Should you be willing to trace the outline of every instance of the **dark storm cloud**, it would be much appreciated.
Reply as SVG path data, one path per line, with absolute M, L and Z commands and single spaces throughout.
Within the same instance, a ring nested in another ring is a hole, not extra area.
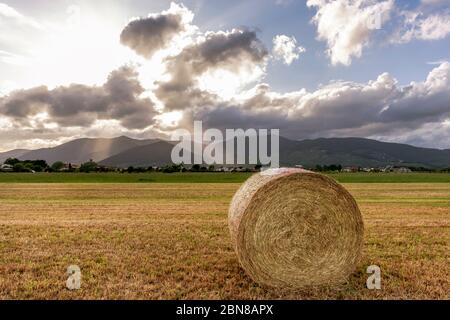
M 170 14 L 168 13 L 135 20 L 130 22 L 124 29 L 121 34 L 120 39 L 122 44 L 129 47 L 139 54 L 147 58 L 151 58 L 155 52 L 166 47 L 168 43 L 172 40 L 174 36 L 186 30 L 183 22 L 183 18 L 181 14 Z
M 114 71 L 110 74 L 106 83 L 100 87 L 93 87 L 75 84 L 50 90 L 45 86 L 24 90 L 16 91 L 0 100 L 0 113 L 21 122 L 27 122 L 29 118 L 41 112 L 47 112 L 51 120 L 63 126 L 81 126 L 86 127 L 91 125 L 98 119 L 112 119 L 119 120 L 124 127 L 131 129 L 141 129 L 151 125 L 156 114 L 153 103 L 149 98 L 140 98 L 144 90 L 137 78 L 137 74 L 132 67 L 126 66 Z
M 8 116 L 18 118 L 24 118 L 30 115 L 34 115 L 38 112 L 38 108 L 45 104 L 49 103 L 51 99 L 48 91 L 46 86 L 42 86 L 40 87 L 32 88 L 32 89 L 16 91 L 8 97 L 2 97 L 0 100 L 0 110 L 2 114 Z

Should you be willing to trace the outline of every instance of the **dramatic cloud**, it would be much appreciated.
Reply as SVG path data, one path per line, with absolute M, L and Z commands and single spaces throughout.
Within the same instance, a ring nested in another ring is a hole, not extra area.
M 159 14 L 152 14 L 147 17 L 134 20 L 129 23 L 122 32 L 120 38 L 122 44 L 129 47 L 134 50 L 139 54 L 147 58 L 151 58 L 156 51 L 166 48 L 176 35 L 180 34 L 187 31 L 188 25 L 192 22 L 193 16 L 192 12 L 182 5 L 171 3 L 170 9 Z
M 166 110 L 179 110 L 196 106 L 211 104 L 216 99 L 215 95 L 205 89 L 199 88 L 199 78 L 208 73 L 213 73 L 218 70 L 229 72 L 236 75 L 247 72 L 252 73 L 259 68 L 263 68 L 267 57 L 268 53 L 254 31 L 235 29 L 229 32 L 209 32 L 198 42 L 186 47 L 179 55 L 167 58 L 166 62 L 170 80 L 166 82 L 161 82 L 156 90 L 156 95 L 164 104 Z M 226 83 L 231 87 L 234 83 Z
M 427 126 L 439 126 L 450 118 L 450 63 L 446 62 L 431 71 L 426 80 L 403 87 L 398 86 L 397 81 L 387 73 L 382 74 L 375 80 L 364 84 L 351 82 L 336 82 L 312 92 L 304 90 L 283 94 L 272 92 L 268 85 L 260 84 L 234 101 L 194 111 L 189 117 L 193 119 L 202 119 L 206 126 L 222 128 L 234 127 L 253 128 L 281 128 L 281 134 L 296 139 L 326 136 L 354 136 L 377 137 L 390 133 L 401 134 L 406 141 L 409 133 Z
M 302 46 L 297 46 L 297 40 L 293 37 L 289 37 L 285 35 L 277 35 L 273 40 L 273 55 L 276 60 L 282 60 L 286 65 L 290 65 L 295 60 L 299 59 L 301 53 L 306 52 L 305 48 L 301 47 Z
M 336 81 L 312 90 L 301 89 L 286 93 L 279 93 L 263 82 L 270 54 L 254 30 L 243 28 L 227 31 L 202 32 L 192 24 L 193 14 L 182 5 L 172 4 L 169 10 L 130 22 L 122 31 L 121 42 L 142 56 L 138 74 L 134 68 L 128 66 L 112 71 L 107 80 L 62 86 L 38 86 L 12 92 L 0 98 L 0 140 L 3 149 L 15 137 L 27 145 L 45 145 L 45 140 L 62 141 L 82 135 L 98 136 L 124 134 L 136 137 L 146 137 L 165 134 L 178 127 L 190 128 L 194 120 L 203 120 L 205 127 L 223 128 L 280 128 L 282 135 L 296 139 L 330 136 L 362 136 L 388 140 L 398 136 L 398 141 L 421 144 L 432 143 L 450 147 L 448 136 L 450 124 L 450 62 L 442 61 L 436 64 L 424 81 L 401 86 L 390 73 L 382 73 L 376 79 L 364 83 Z M 349 65 L 354 58 L 360 57 L 373 38 L 374 30 L 386 23 L 394 8 L 394 0 L 308 0 L 306 5 L 317 10 L 312 22 L 317 26 L 317 38 L 327 43 L 329 56 L 333 65 Z M 431 40 L 444 38 L 449 32 L 446 12 L 403 15 L 405 21 L 397 42 L 407 42 L 413 39 Z M 305 51 L 292 36 L 278 35 L 273 40 L 272 57 L 290 66 Z M 2 43 L 3 32 L 0 36 L 0 60 L 9 67 L 26 64 L 21 54 Z M 0 5 L 0 16 L 20 21 L 21 14 Z M 86 64 L 80 71 L 82 73 L 93 65 Z M 137 59 L 127 48 L 123 48 L 132 58 Z M 437 7 L 428 0 L 427 7 Z M 103 85 L 86 85 L 96 83 Z
M 382 141 L 400 143 L 404 143 L 431 148 L 442 148 L 449 149 L 450 146 L 447 142 L 450 135 L 450 122 L 443 122 L 441 123 L 433 123 L 425 124 L 420 127 L 413 130 L 404 130 L 391 131 L 386 134 L 382 133 L 372 136 L 372 138 Z
M 392 42 L 399 43 L 406 43 L 415 39 L 428 41 L 433 40 L 440 40 L 445 38 L 450 35 L 450 13 L 438 13 L 429 15 L 425 15 L 420 12 L 413 12 L 410 11 L 401 13 L 404 19 L 404 25 L 399 32 L 394 35 Z
M 112 72 L 103 86 L 99 87 L 74 84 L 66 87 L 60 87 L 50 90 L 44 86 L 14 92 L 0 99 L 0 113 L 26 126 L 32 126 L 33 119 L 41 117 L 47 123 L 55 123 L 61 126 L 74 127 L 87 127 L 93 124 L 96 120 L 107 119 L 119 120 L 122 126 L 131 129 L 142 129 L 151 125 L 156 114 L 153 103 L 150 99 L 141 97 L 144 91 L 137 78 L 137 74 L 133 68 L 126 66 Z
M 389 0 L 380 2 L 372 0 L 308 0 L 306 6 L 316 8 L 317 12 L 312 21 L 317 27 L 318 39 L 328 42 L 328 54 L 333 65 L 341 64 L 346 65 L 350 65 L 353 57 L 361 57 L 363 49 L 369 44 L 371 34 L 376 30 L 381 28 L 384 24 L 390 18 L 390 14 L 394 7 L 394 0 Z

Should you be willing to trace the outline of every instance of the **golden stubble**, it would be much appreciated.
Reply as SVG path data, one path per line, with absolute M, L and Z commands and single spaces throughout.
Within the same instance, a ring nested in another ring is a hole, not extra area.
M 232 245 L 227 223 L 227 212 L 230 201 L 240 184 L 2 184 L 0 191 L 0 299 L 370 299 L 381 298 L 404 299 L 449 299 L 450 281 L 448 270 L 450 246 L 450 184 L 345 184 L 356 199 L 363 215 L 365 226 L 363 257 L 347 283 L 336 287 L 315 287 L 295 291 L 265 288 L 253 282 L 240 267 Z M 366 267 L 373 264 L 380 265 L 382 272 L 382 290 L 371 291 L 366 288 Z M 67 266 L 80 265 L 82 276 L 81 290 L 71 292 L 65 288 Z

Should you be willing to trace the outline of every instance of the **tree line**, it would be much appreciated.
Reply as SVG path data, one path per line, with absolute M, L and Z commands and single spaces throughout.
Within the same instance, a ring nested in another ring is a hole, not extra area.
M 11 167 L 13 172 L 59 172 L 63 171 L 70 172 L 91 172 L 95 171 L 99 168 L 98 164 L 91 160 L 91 161 L 82 164 L 78 167 L 71 164 L 66 164 L 61 161 L 57 161 L 50 166 L 45 160 L 20 160 L 16 158 L 8 158 L 3 164 Z
M 110 172 L 133 173 L 164 172 L 162 173 L 189 172 L 216 172 L 217 167 L 213 165 L 207 166 L 202 166 L 197 164 L 187 167 L 182 164 L 169 164 L 162 166 L 136 167 L 130 166 L 127 168 L 118 168 L 103 166 L 92 160 L 86 162 L 79 165 L 74 165 L 60 161 L 57 161 L 50 165 L 44 160 L 20 160 L 16 158 L 9 158 L 3 163 L 11 168 L 11 170 L 6 170 L 20 173 L 25 172 L 79 172 L 83 173 L 96 172 Z M 340 164 L 332 164 L 330 165 L 317 165 L 311 168 L 306 168 L 312 171 L 321 172 L 344 172 L 344 167 Z M 235 171 L 244 172 L 253 172 L 260 171 L 262 165 L 256 165 L 253 167 L 241 167 L 229 168 L 225 171 L 231 172 Z M 440 169 L 434 169 L 422 167 L 415 167 L 407 166 L 413 172 L 450 172 L 450 168 Z M 352 167 L 353 172 L 367 171 L 361 167 Z M 369 172 L 381 172 L 382 168 L 375 168 Z
M 213 165 L 207 166 L 202 166 L 197 164 L 187 167 L 182 164 L 169 164 L 162 166 L 136 167 L 130 166 L 127 168 L 118 168 L 102 166 L 92 160 L 91 160 L 80 165 L 74 165 L 60 161 L 58 161 L 50 165 L 44 160 L 21 160 L 14 158 L 9 158 L 3 163 L 6 165 L 11 167 L 11 171 L 20 173 L 27 172 L 79 172 L 83 173 L 98 172 L 110 172 L 133 173 L 164 172 L 162 173 L 189 172 L 215 172 L 217 168 Z M 250 168 L 239 167 L 231 169 L 230 171 L 250 172 L 259 170 L 261 168 L 260 164 Z

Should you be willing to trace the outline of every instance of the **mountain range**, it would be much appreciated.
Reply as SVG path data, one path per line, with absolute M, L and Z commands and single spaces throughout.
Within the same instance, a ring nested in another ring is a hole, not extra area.
M 298 141 L 280 137 L 280 162 L 282 166 L 302 165 L 306 167 L 312 167 L 316 165 L 323 165 L 340 164 L 344 166 L 381 167 L 389 165 L 400 166 L 409 166 L 435 168 L 450 168 L 450 149 L 444 150 L 416 147 L 404 144 L 382 142 L 363 138 L 323 138 L 312 140 L 304 140 Z M 138 140 L 122 136 L 109 139 L 101 138 L 91 139 L 87 138 L 74 140 L 55 147 L 32 150 L 18 149 L 0 153 L 0 163 L 11 157 L 23 160 L 45 160 L 50 164 L 59 161 L 75 164 L 85 162 L 91 159 L 102 165 L 126 168 L 130 166 L 138 167 L 143 166 L 159 166 L 171 163 L 171 152 L 175 142 L 156 139 L 146 140 Z

